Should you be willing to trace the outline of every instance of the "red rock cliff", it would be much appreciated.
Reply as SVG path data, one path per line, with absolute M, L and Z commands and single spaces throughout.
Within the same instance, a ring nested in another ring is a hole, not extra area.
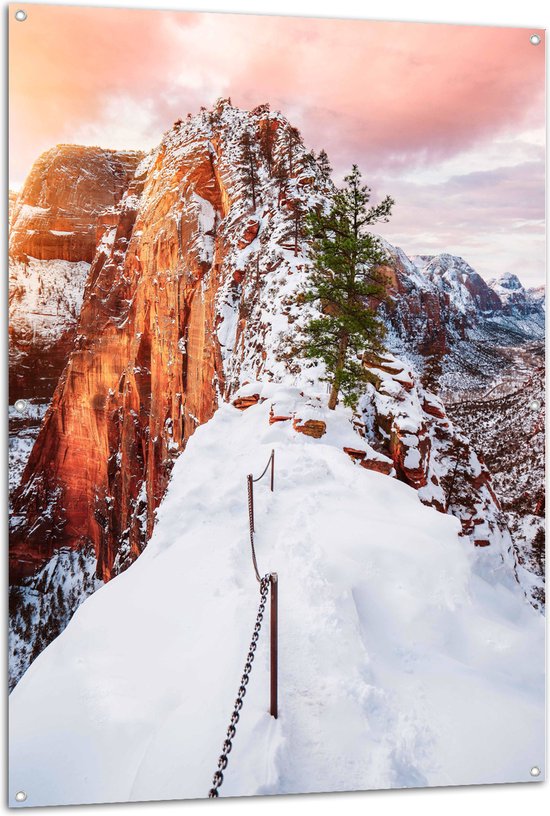
M 59 145 L 45 153 L 36 161 L 14 205 L 10 238 L 10 257 L 24 261 L 29 256 L 42 260 L 59 259 L 69 261 L 93 261 L 96 247 L 96 224 L 98 216 L 118 204 L 143 153 L 125 152 L 73 145 Z
M 84 287 L 97 242 L 99 220 L 112 213 L 124 193 L 143 154 L 135 152 L 117 152 L 95 148 L 61 145 L 45 153 L 36 161 L 20 194 L 10 200 L 9 291 L 10 372 L 10 398 L 12 403 L 19 398 L 50 399 L 72 348 Z
M 154 524 L 154 513 L 164 493 L 174 459 L 197 426 L 211 418 L 219 399 L 230 394 L 249 373 L 271 377 L 278 363 L 277 342 L 263 343 L 276 321 L 269 316 L 276 313 L 288 324 L 292 308 L 285 299 L 285 284 L 300 259 L 292 240 L 303 201 L 324 189 L 326 182 L 285 119 L 262 108 L 249 115 L 226 104 L 174 127 L 132 178 L 116 210 L 108 210 L 97 219 L 96 232 L 99 240 L 90 271 L 73 352 L 58 385 L 14 501 L 15 519 L 10 551 L 12 580 L 31 574 L 61 546 L 77 548 L 93 545 L 98 558 L 98 575 L 105 580 L 131 562 L 143 548 Z M 250 134 L 254 159 L 252 176 L 243 157 L 242 135 Z M 274 170 L 292 167 L 284 184 Z M 84 244 L 89 231 L 82 230 Z

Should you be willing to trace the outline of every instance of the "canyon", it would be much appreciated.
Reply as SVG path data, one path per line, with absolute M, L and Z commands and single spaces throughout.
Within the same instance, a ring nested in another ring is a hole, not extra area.
M 334 186 L 287 118 L 263 105 L 248 113 L 221 99 L 212 109 L 176 122 L 156 149 L 146 154 L 61 145 L 45 154 L 35 164 L 21 192 L 10 203 L 10 401 L 27 400 L 26 415 L 12 416 L 15 443 L 26 433 L 30 444 L 20 447 L 11 499 L 10 576 L 13 603 L 12 686 L 35 656 L 60 632 L 84 597 L 129 567 L 146 548 L 175 464 L 196 429 L 211 420 L 221 404 L 230 403 L 246 412 L 260 402 L 265 383 L 300 384 L 301 393 L 274 401 L 271 420 L 322 442 L 326 429 L 317 366 L 300 355 L 299 334 L 311 313 L 298 297 L 307 276 L 307 244 L 302 234 L 304 214 L 328 200 Z M 540 343 L 544 335 L 543 293 L 524 289 L 514 275 L 487 284 L 464 260 L 449 255 L 409 257 L 385 241 L 390 298 L 381 311 L 388 329 L 386 356 L 366 362 L 371 378 L 352 421 L 352 435 L 340 448 L 360 466 L 395 478 L 418 491 L 420 501 L 459 518 L 462 535 L 473 544 L 481 563 L 504 565 L 536 606 L 543 605 L 539 580 L 533 597 L 528 563 L 517 554 L 495 482 L 482 454 L 482 440 L 472 442 L 463 417 L 446 409 L 446 391 L 487 391 L 510 367 L 510 349 Z M 32 631 L 36 620 L 42 621 L 40 638 Z

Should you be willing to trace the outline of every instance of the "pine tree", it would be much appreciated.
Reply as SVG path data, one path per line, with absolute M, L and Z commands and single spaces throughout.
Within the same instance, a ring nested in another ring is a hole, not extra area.
M 295 146 L 301 142 L 301 138 L 299 130 L 292 126 L 288 128 L 286 137 L 287 143 L 288 154 L 289 176 L 292 177 L 294 173 Z
M 10 620 L 14 620 L 16 616 L 20 614 L 21 606 L 21 594 L 19 588 L 15 586 L 11 586 L 9 589 L 8 601 L 9 603 L 9 616 Z
M 532 544 L 532 553 L 535 559 L 538 569 L 540 575 L 544 576 L 545 572 L 545 532 L 544 527 L 540 527 L 534 537 Z
M 305 212 L 304 206 L 299 199 L 295 199 L 292 203 L 293 234 L 294 252 L 294 256 L 297 257 L 299 250 L 300 242 L 303 232 L 303 223 Z
M 316 159 L 318 165 L 322 175 L 326 179 L 330 179 L 333 169 L 331 165 L 327 154 L 325 150 L 321 149 Z
M 256 188 L 257 182 L 256 161 L 254 152 L 252 139 L 249 132 L 245 130 L 241 138 L 240 142 L 242 150 L 242 159 L 244 166 L 245 180 L 251 189 L 253 209 L 256 209 Z
M 284 189 L 285 190 L 289 180 L 289 175 L 288 168 L 284 159 L 280 159 L 275 166 L 272 175 L 278 186 L 278 194 L 277 205 L 280 209 Z
M 423 387 L 435 394 L 439 393 L 440 388 L 439 384 L 443 369 L 442 362 L 442 354 L 433 352 L 426 357 L 424 368 L 421 379 L 421 383 Z
M 303 297 L 307 301 L 320 303 L 322 315 L 311 320 L 305 329 L 304 353 L 308 357 L 325 363 L 327 373 L 325 379 L 332 385 L 328 407 L 334 411 L 341 391 L 344 396 L 344 402 L 349 405 L 356 404 L 358 385 L 368 380 L 368 373 L 362 363 L 364 353 L 381 351 L 384 328 L 376 316 L 375 307 L 384 299 L 386 281 L 380 267 L 387 259 L 380 241 L 365 228 L 379 221 L 388 221 L 394 201 L 388 196 L 378 204 L 369 206 L 371 190 L 361 183 L 361 172 L 354 164 L 351 173 L 345 177 L 345 186 L 334 193 L 328 212 L 318 208 L 306 217 L 306 232 L 310 242 L 312 268 Z
M 65 600 L 62 588 L 60 584 L 57 585 L 56 592 L 55 601 L 58 613 L 61 618 L 64 618 L 65 614 Z
M 459 438 L 455 436 L 450 445 L 448 451 L 449 458 L 453 461 L 452 468 L 442 479 L 441 483 L 446 496 L 445 512 L 449 513 L 454 503 L 460 505 L 464 498 L 461 494 L 461 484 L 463 488 L 464 476 L 464 467 L 469 460 L 469 450 L 468 445 Z
M 271 178 L 274 158 L 273 152 L 275 141 L 275 136 L 273 128 L 271 126 L 271 121 L 268 114 L 268 117 L 264 123 L 260 133 L 260 148 L 267 164 L 269 175 Z

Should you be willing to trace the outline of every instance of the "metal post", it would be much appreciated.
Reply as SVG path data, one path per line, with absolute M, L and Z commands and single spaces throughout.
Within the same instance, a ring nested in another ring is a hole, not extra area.
M 254 511 L 253 488 L 253 477 L 251 474 L 247 476 L 248 493 L 249 515 L 249 521 L 250 525 L 251 533 L 255 532 Z
M 270 621 L 270 713 L 276 720 L 278 717 L 278 577 L 277 573 L 270 573 L 271 596 Z
M 275 491 L 274 490 L 274 464 L 275 452 L 276 451 L 272 450 L 271 459 L 271 492 Z

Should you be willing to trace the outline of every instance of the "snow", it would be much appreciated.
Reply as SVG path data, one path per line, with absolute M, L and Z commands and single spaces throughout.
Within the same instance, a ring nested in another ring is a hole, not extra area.
M 39 342 L 43 347 L 43 351 L 53 344 L 66 332 L 75 326 L 79 315 L 90 264 L 83 261 L 73 262 L 56 259 L 44 260 L 29 257 L 26 262 L 9 259 L 9 279 L 10 295 L 9 318 L 10 326 L 18 336 L 32 338 L 32 343 Z
M 411 469 L 420 467 L 421 462 L 420 451 L 416 448 L 411 447 L 407 451 L 404 463 L 406 467 Z
M 38 206 L 34 206 L 27 204 L 22 204 L 18 210 L 17 218 L 19 222 L 23 223 L 29 220 L 44 216 L 50 212 L 50 208 L 45 208 Z
M 8 450 L 8 484 L 10 493 L 18 486 L 21 476 L 26 465 L 39 431 L 42 420 L 46 412 L 48 405 L 43 403 L 28 403 L 22 415 L 15 407 L 10 405 L 8 411 L 10 428 Z
M 224 402 L 209 423 L 198 428 L 176 463 L 151 541 L 139 560 L 83 603 L 64 632 L 34 661 L 10 698 L 10 798 L 19 788 L 30 792 L 23 806 L 205 797 L 210 787 L 241 676 L 259 600 L 247 542 L 246 473 L 259 473 L 275 448 L 275 493 L 262 481 L 255 486 L 256 542 L 261 572 L 278 571 L 280 615 L 279 665 L 280 717 L 276 722 L 268 715 L 268 632 L 263 630 L 221 796 L 521 781 L 530 781 L 529 767 L 544 764 L 544 623 L 514 583 L 488 582 L 475 569 L 478 552 L 459 534 L 459 521 L 421 504 L 417 492 L 394 479 L 360 468 L 341 449 L 350 431 L 351 412 L 342 408 L 330 413 L 326 435 L 316 440 L 295 432 L 291 422 L 268 423 L 271 406 L 299 400 L 297 390 L 264 383 L 260 403 L 241 412 Z
M 211 268 L 200 273 L 203 293 L 219 273 L 214 264 L 216 246 L 224 247 L 223 275 L 214 306 L 225 388 L 216 417 L 197 431 L 178 460 L 151 541 L 136 563 L 83 604 L 68 627 L 29 668 L 11 696 L 11 788 L 32 791 L 25 805 L 207 796 L 240 678 L 258 602 L 247 542 L 246 473 L 262 471 L 272 448 L 276 450 L 276 489 L 273 495 L 262 482 L 255 489 L 259 567 L 279 571 L 281 606 L 281 715 L 277 723 L 266 715 L 268 683 L 265 631 L 221 795 L 529 780 L 528 767 L 543 763 L 543 625 L 519 587 L 534 579 L 527 569 L 513 564 L 487 486 L 474 493 L 474 510 L 486 520 L 475 531 L 492 545 L 479 551 L 460 530 L 459 520 L 424 506 L 420 500 L 447 505 L 440 482 L 453 460 L 437 433 L 453 426 L 445 419 L 431 419 L 425 403 L 442 410 L 442 403 L 419 387 L 417 374 L 393 357 L 372 372 L 382 383 L 369 387 L 360 404 L 364 426 L 371 432 L 378 412 L 408 445 L 404 465 L 425 467 L 429 483 L 417 492 L 392 478 L 368 471 L 342 451 L 343 446 L 359 449 L 370 459 L 390 460 L 354 430 L 350 411 L 328 412 L 322 367 L 300 359 L 295 341 L 312 308 L 296 303 L 307 262 L 306 246 L 293 247 L 292 209 L 283 204 L 259 154 L 256 209 L 242 176 L 240 138 L 245 128 L 255 129 L 254 115 L 226 106 L 220 111 L 215 150 L 210 113 L 169 131 L 160 148 L 144 158 L 135 175 L 147 177 L 143 197 L 125 194 L 119 208 L 142 208 L 132 239 L 137 239 L 168 189 L 174 193 L 171 215 L 181 241 L 182 223 L 198 225 L 185 250 Z M 18 290 L 12 324 L 45 303 L 56 303 L 59 325 L 69 326 L 78 313 L 87 271 L 30 259 L 39 287 L 26 283 L 27 266 L 13 268 Z M 462 259 L 447 255 L 409 260 L 401 250 L 385 243 L 419 293 L 447 293 L 460 313 L 474 314 L 475 305 L 465 283 L 475 272 Z M 192 160 L 206 149 L 214 166 L 224 207 L 218 215 L 209 201 L 175 184 L 182 160 Z M 324 203 L 329 193 L 300 143 L 295 154 L 296 173 L 284 195 L 307 210 Z M 126 248 L 107 227 L 98 249 L 121 265 Z M 328 429 L 321 439 L 310 439 L 292 429 L 296 419 L 325 421 Z M 58 623 L 64 625 L 78 599 L 92 589 L 94 557 L 89 556 L 87 585 L 77 585 Z M 150 520 L 143 481 L 133 517 L 145 533 Z M 127 529 L 122 534 L 114 570 L 123 570 L 131 561 Z M 259 394 L 260 403 L 240 413 L 223 399 Z M 16 638 L 18 678 L 29 662 L 29 639 Z M 494 324 L 527 328 L 533 316 L 492 316 Z M 32 315 L 32 331 L 50 332 L 51 315 Z M 245 232 L 251 219 L 261 224 L 257 237 L 245 246 Z M 390 327 L 389 338 L 396 346 L 414 342 Z M 176 453 L 170 424 L 162 430 L 169 451 Z M 467 464 L 472 474 L 483 472 L 478 458 L 472 453 Z M 43 571 L 49 581 L 51 564 L 71 560 L 56 553 Z M 279 136 L 273 151 L 280 160 L 288 146 Z M 154 282 L 161 287 L 171 271 L 158 268 Z M 186 333 L 178 339 L 178 352 L 186 354 Z M 269 414 L 290 418 L 269 425 Z M 82 282 L 74 288 L 71 276 L 77 270 Z

